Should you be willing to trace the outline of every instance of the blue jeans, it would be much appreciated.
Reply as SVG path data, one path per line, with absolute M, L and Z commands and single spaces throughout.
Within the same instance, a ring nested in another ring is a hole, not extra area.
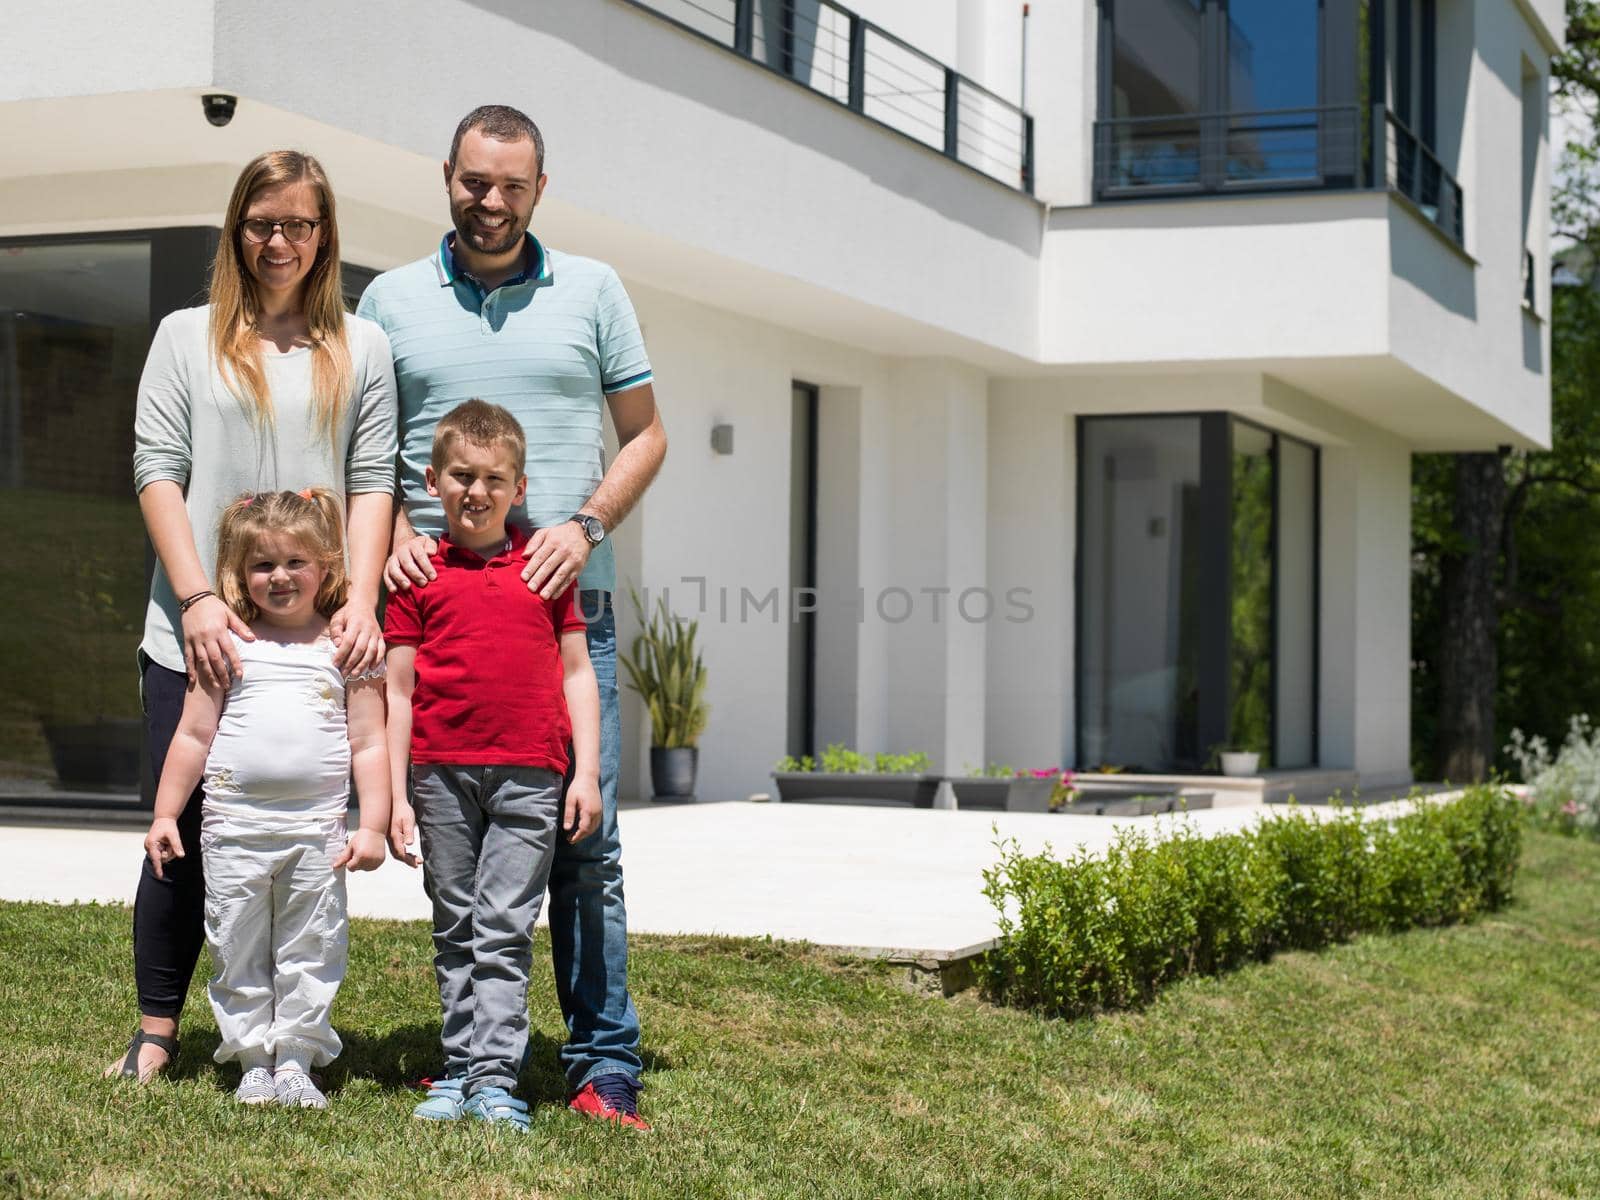
M 549 883 L 549 916 L 556 986 L 569 1035 L 559 1055 L 570 1088 L 575 1092 L 595 1076 L 619 1071 L 637 1081 L 641 1070 L 639 1021 L 627 987 L 627 929 L 617 812 L 617 790 L 621 748 L 615 620 L 609 592 L 581 591 L 578 604 L 588 623 L 588 648 L 599 688 L 601 723 L 600 756 L 601 825 L 598 831 L 576 844 L 559 837 Z

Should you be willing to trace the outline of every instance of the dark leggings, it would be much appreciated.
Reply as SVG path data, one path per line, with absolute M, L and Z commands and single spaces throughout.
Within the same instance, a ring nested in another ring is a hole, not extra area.
M 143 860 L 134 909 L 134 963 L 140 1013 L 146 1017 L 179 1017 L 204 939 L 204 887 L 200 843 L 202 790 L 197 786 L 178 819 L 184 857 L 164 864 L 164 879 L 156 879 L 147 855 Z M 144 710 L 154 774 L 158 782 L 182 711 L 186 690 L 186 676 L 143 658 L 142 686 Z

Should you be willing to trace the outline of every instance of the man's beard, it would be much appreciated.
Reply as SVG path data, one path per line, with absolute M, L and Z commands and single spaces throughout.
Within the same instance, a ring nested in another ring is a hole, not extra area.
M 469 205 L 452 209 L 452 218 L 458 237 L 476 252 L 492 256 L 505 253 L 521 243 L 526 231 L 528 219 L 519 219 L 514 213 L 506 212 L 507 222 L 500 232 L 502 236 L 494 242 L 480 245 L 479 234 L 485 232 L 475 229 L 472 216 L 477 206 Z

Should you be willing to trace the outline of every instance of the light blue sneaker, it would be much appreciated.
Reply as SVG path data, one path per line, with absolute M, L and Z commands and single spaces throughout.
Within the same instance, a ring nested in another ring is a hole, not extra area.
M 464 1111 L 477 1120 L 487 1123 L 506 1126 L 518 1133 L 526 1133 L 530 1126 L 529 1105 L 506 1090 L 498 1087 L 484 1087 L 475 1092 L 466 1103 Z
M 420 1120 L 441 1122 L 458 1120 L 462 1117 L 464 1108 L 463 1088 L 465 1080 L 461 1077 L 439 1079 L 432 1082 L 427 1093 L 427 1097 L 414 1108 L 413 1117 Z

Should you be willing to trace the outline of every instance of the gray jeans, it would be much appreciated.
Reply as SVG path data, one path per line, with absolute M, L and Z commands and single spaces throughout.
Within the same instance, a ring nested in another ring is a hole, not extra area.
M 442 1038 L 446 1076 L 466 1078 L 466 1095 L 489 1085 L 513 1090 L 527 1039 L 527 996 L 532 934 L 547 884 L 559 829 L 562 777 L 539 768 L 417 765 L 412 768 L 411 791 L 420 834 L 426 888 L 433 905 L 435 964 L 442 1009 Z

